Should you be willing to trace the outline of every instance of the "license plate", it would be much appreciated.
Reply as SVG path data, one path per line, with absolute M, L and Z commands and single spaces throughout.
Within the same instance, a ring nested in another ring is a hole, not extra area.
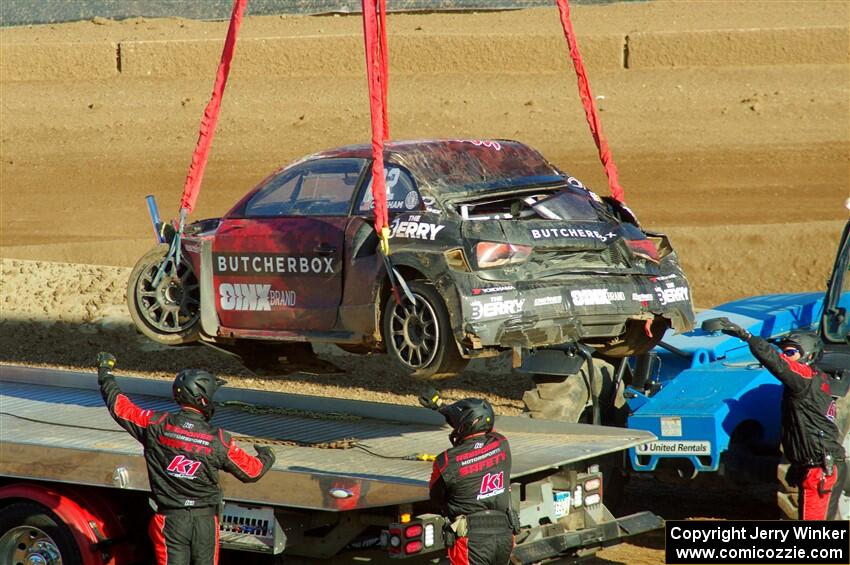
M 680 455 L 711 455 L 711 443 L 708 441 L 656 441 L 645 444 L 636 447 L 636 453 L 640 455 L 663 455 L 667 454 Z

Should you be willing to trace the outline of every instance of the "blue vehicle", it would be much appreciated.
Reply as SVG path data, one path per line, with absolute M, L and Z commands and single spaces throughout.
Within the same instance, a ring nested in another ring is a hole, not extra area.
M 628 450 L 632 472 L 653 474 L 661 480 L 687 481 L 710 474 L 717 478 L 739 482 L 763 482 L 779 478 L 778 502 L 781 512 L 790 517 L 796 515 L 796 495 L 784 481 L 784 470 L 779 443 L 781 384 L 756 361 L 743 341 L 723 334 L 697 329 L 683 334 L 668 336 L 651 352 L 635 360 L 631 382 L 625 392 L 630 414 L 627 421 L 628 428 L 651 431 L 659 437 L 658 441 Z M 697 327 L 713 318 L 726 317 L 757 335 L 775 340 L 795 329 L 808 329 L 820 332 L 826 352 L 818 365 L 834 378 L 832 392 L 837 399 L 839 428 L 847 439 L 850 426 L 850 328 L 850 225 L 849 221 L 844 229 L 826 293 L 783 294 L 751 297 L 727 303 L 697 314 Z M 848 513 L 849 483 L 845 488 L 843 512 Z M 850 440 L 845 439 L 845 448 L 850 454 Z

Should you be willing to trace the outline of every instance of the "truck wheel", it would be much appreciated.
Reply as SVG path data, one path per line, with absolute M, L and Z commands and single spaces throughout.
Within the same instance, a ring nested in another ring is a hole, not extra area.
M 589 376 L 584 366 L 578 375 L 564 376 L 534 375 L 535 387 L 524 393 L 525 413 L 530 417 L 578 423 L 592 423 L 592 405 L 590 393 Z M 600 359 L 593 359 L 596 392 L 599 398 L 601 423 L 608 426 L 625 427 L 628 413 L 624 395 L 624 383 L 614 383 L 615 367 Z M 620 504 L 625 486 L 625 460 L 622 452 L 601 457 L 597 462 L 603 471 L 603 497 L 605 505 L 612 511 Z
M 652 337 L 648 336 L 646 332 L 646 322 L 642 320 L 627 320 L 625 332 L 620 337 L 605 344 L 592 344 L 599 354 L 612 358 L 618 358 L 641 355 L 649 351 L 659 343 L 670 325 L 669 321 L 662 317 L 655 317 L 650 326 Z
M 0 563 L 14 565 L 29 563 L 42 563 L 48 565 L 82 565 L 81 554 L 71 531 L 64 523 L 51 512 L 40 505 L 29 503 L 16 503 L 3 508 L 0 514 Z
M 468 361 L 461 356 L 453 334 L 448 313 L 443 299 L 432 285 L 424 281 L 414 280 L 407 283 L 416 301 L 414 305 L 403 293 L 401 299 L 401 305 L 396 303 L 394 296 L 390 295 L 385 305 L 382 316 L 382 336 L 385 343 L 387 352 L 394 361 L 406 371 L 417 377 L 433 377 L 454 375 L 462 371 Z
M 158 269 L 168 251 L 168 245 L 162 244 L 151 250 L 138 261 L 130 275 L 127 291 L 127 302 L 129 311 L 136 328 L 149 338 L 162 345 L 178 345 L 196 341 L 200 328 L 200 286 L 193 269 L 185 254 L 181 254 L 181 262 L 175 271 L 173 262 L 169 263 L 161 280 L 155 287 L 153 283 Z

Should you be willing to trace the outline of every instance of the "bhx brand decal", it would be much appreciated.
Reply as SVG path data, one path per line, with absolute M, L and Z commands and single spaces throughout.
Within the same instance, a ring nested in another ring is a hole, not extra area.
M 577 306 L 608 305 L 613 302 L 625 300 L 625 293 L 621 291 L 609 291 L 606 287 L 599 289 L 592 289 L 574 290 L 569 293 L 573 304 Z
M 220 308 L 225 311 L 268 311 L 296 306 L 297 294 L 292 290 L 274 290 L 267 284 L 237 284 L 223 283 L 219 285 Z

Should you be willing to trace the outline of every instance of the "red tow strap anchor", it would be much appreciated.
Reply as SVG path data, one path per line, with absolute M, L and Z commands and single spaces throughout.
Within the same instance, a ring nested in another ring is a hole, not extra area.
M 569 0 L 556 0 L 560 14 L 560 19 L 578 81 L 579 94 L 584 108 L 588 125 L 598 150 L 599 156 L 605 170 L 611 195 L 616 201 L 623 202 L 624 192 L 618 181 L 618 172 L 613 160 L 607 141 L 604 135 L 589 83 L 581 57 L 570 18 Z

